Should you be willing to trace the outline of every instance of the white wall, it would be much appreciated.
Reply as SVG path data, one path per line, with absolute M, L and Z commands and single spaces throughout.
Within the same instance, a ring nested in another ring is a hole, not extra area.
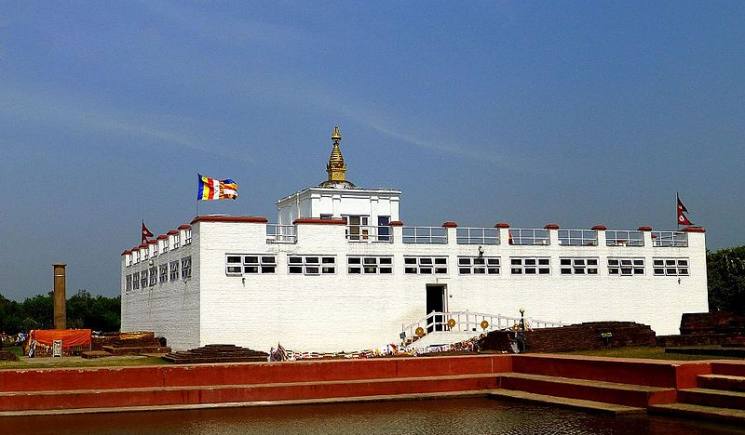
M 401 228 L 394 228 L 395 243 L 347 243 L 342 225 L 298 225 L 298 244 L 267 244 L 264 224 L 199 222 L 194 227 L 195 240 L 199 237 L 200 277 L 200 344 L 232 343 L 264 351 L 280 342 L 289 349 L 318 351 L 359 350 L 397 341 L 402 325 L 418 320 L 426 314 L 426 283 L 447 283 L 449 311 L 467 310 L 516 316 L 521 306 L 529 317 L 567 322 L 606 320 L 631 320 L 648 324 L 659 334 L 677 334 L 681 313 L 707 311 L 707 295 L 704 233 L 689 233 L 689 248 L 654 248 L 648 234 L 646 247 L 574 247 L 553 245 L 545 246 L 515 246 L 504 243 L 507 238 L 506 228 L 502 230 L 502 245 L 484 247 L 484 256 L 501 256 L 502 270 L 500 276 L 458 276 L 457 255 L 477 255 L 477 246 L 455 244 L 455 229 L 451 229 L 449 245 L 413 245 L 401 243 Z M 233 277 L 225 275 L 225 253 L 246 254 L 275 254 L 278 262 L 276 274 Z M 287 275 L 287 254 L 336 255 L 337 274 L 324 276 Z M 394 275 L 346 275 L 346 256 L 357 254 L 394 255 Z M 404 275 L 403 255 L 449 255 L 448 275 L 444 276 Z M 551 256 L 551 276 L 512 276 L 509 272 L 509 257 L 523 255 Z M 595 256 L 600 258 L 599 276 L 563 276 L 558 273 L 560 256 Z M 606 260 L 607 255 L 645 257 L 645 276 L 621 277 L 608 276 Z M 656 256 L 689 258 L 690 277 L 660 277 L 652 275 L 652 260 Z
M 400 191 L 377 189 L 344 189 L 310 188 L 284 198 L 277 202 L 278 214 L 278 223 L 287 225 L 291 224 L 296 218 L 301 217 L 319 218 L 323 214 L 329 214 L 336 218 L 346 215 L 365 215 L 370 216 L 370 225 L 377 225 L 377 216 L 389 216 L 392 221 L 399 220 L 399 213 Z M 298 217 L 298 205 L 300 214 Z
M 153 331 L 156 336 L 166 337 L 169 346 L 176 350 L 190 349 L 199 346 L 200 297 L 199 286 L 199 253 L 194 247 L 197 242 L 195 238 L 193 243 L 151 258 L 155 267 L 191 255 L 192 259 L 192 279 L 183 280 L 179 271 L 179 278 L 176 282 L 157 283 L 153 286 L 126 291 L 125 286 L 126 275 L 151 267 L 148 260 L 127 267 L 122 259 L 121 332 L 144 331 Z M 184 243 L 184 231 L 181 231 L 181 243 Z

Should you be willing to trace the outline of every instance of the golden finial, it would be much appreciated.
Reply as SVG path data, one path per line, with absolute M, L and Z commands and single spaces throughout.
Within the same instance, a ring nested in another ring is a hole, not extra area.
M 331 139 L 335 142 L 336 142 L 340 141 L 342 137 L 341 136 L 340 130 L 338 126 L 335 126 L 332 133 Z
M 341 135 L 339 127 L 335 126 L 333 130 L 331 138 L 333 142 L 332 150 L 327 167 L 328 179 L 329 182 L 342 182 L 346 181 L 345 174 L 346 168 L 343 156 L 340 149 L 340 145 Z

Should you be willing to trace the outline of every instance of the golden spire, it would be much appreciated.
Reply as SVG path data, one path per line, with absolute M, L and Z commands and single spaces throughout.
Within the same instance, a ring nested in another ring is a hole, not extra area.
M 333 142 L 332 151 L 327 165 L 328 181 L 331 182 L 346 182 L 345 172 L 346 174 L 346 168 L 343 156 L 341 152 L 339 144 L 342 138 L 339 127 L 335 126 L 333 130 L 331 138 Z

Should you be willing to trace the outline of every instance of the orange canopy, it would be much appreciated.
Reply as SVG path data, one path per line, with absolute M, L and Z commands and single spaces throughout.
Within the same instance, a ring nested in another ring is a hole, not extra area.
M 54 340 L 62 340 L 62 345 L 63 349 L 81 346 L 91 346 L 91 329 L 67 329 L 65 330 L 31 330 L 29 337 L 29 340 L 35 340 L 39 343 L 51 347 Z

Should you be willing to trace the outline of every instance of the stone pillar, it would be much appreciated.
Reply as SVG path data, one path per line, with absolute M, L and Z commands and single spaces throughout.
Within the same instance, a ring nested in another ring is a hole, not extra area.
M 548 230 L 549 236 L 549 245 L 555 246 L 559 246 L 560 244 L 558 233 L 558 231 L 560 228 L 558 224 L 553 223 L 549 223 L 544 226 L 544 230 Z
M 447 221 L 442 224 L 442 228 L 444 228 L 446 232 L 447 236 L 447 244 L 453 246 L 457 246 L 457 228 L 458 226 L 456 222 L 451 221 Z
M 54 329 L 66 329 L 66 277 L 65 264 L 58 263 L 53 265 L 54 279 L 54 294 L 53 298 L 54 306 Z
M 592 230 L 595 230 L 597 234 L 597 242 L 598 246 L 602 246 L 603 247 L 607 246 L 606 232 L 607 228 L 605 225 L 599 224 L 601 225 L 596 225 L 592 227 Z

